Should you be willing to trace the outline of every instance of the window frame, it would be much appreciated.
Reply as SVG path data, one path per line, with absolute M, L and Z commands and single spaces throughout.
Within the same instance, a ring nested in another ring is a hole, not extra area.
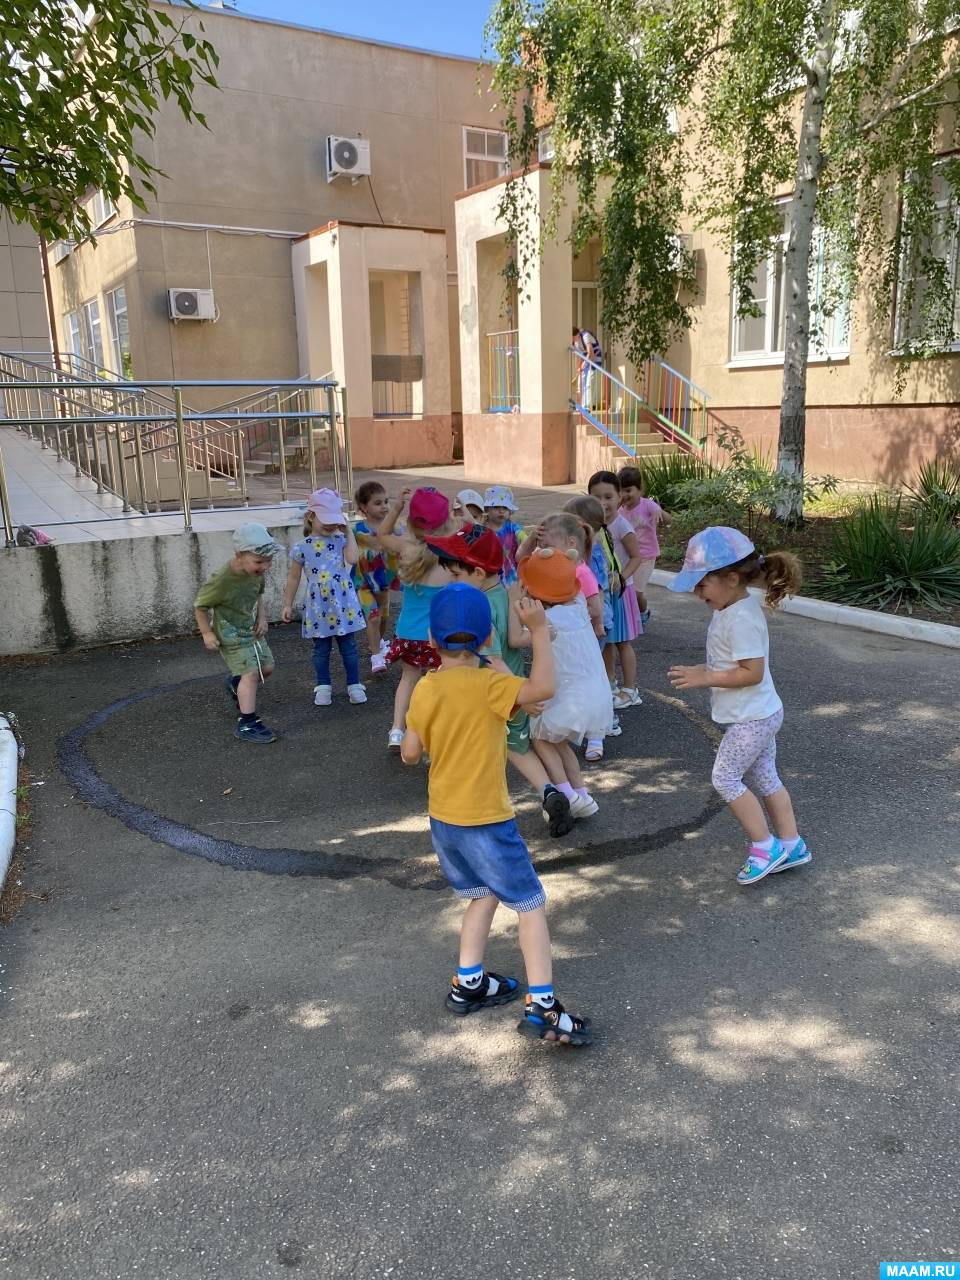
M 464 190 L 469 190 L 473 186 L 481 186 L 488 181 L 495 181 L 506 176 L 510 171 L 508 151 L 508 135 L 506 131 L 473 125 L 462 125 L 463 180 L 464 184 Z M 486 140 L 486 136 L 496 136 L 504 140 L 504 155 L 500 160 L 501 172 L 493 178 L 485 179 L 479 183 L 470 184 L 468 180 L 468 165 L 471 160 L 488 163 L 497 163 L 497 157 L 493 157 L 485 153 L 481 155 L 469 151 L 467 143 L 468 133 L 482 133 Z
M 117 215 L 117 209 L 111 198 L 101 189 L 97 189 L 87 202 L 88 210 L 93 230 L 98 229 Z
M 783 366 L 786 350 L 774 348 L 772 339 L 777 329 L 782 329 L 785 315 L 785 289 L 781 286 L 780 310 L 776 309 L 776 271 L 778 250 L 782 252 L 784 265 L 789 237 L 788 216 L 792 198 L 788 197 L 775 203 L 784 210 L 784 230 L 773 238 L 770 252 L 764 260 L 767 281 L 764 320 L 764 348 L 741 351 L 738 344 L 739 325 L 746 317 L 737 316 L 735 291 L 730 291 L 730 326 L 728 369 Z M 837 332 L 838 316 L 842 316 L 842 330 L 845 336 L 842 344 L 824 345 L 811 335 L 808 364 L 838 363 L 850 357 L 850 320 L 848 307 L 841 307 L 826 319 L 830 325 L 834 339 Z M 811 319 L 818 314 L 825 264 L 825 236 L 822 228 L 815 224 L 811 264 L 811 292 L 810 301 Z
M 937 211 L 942 207 L 948 213 L 953 209 L 953 236 L 949 271 L 954 299 L 953 314 L 954 340 L 935 347 L 930 345 L 929 350 L 946 355 L 960 353 L 960 292 L 957 287 L 960 280 L 960 190 L 954 190 L 947 186 L 948 198 L 944 201 L 935 202 Z M 906 343 L 915 343 L 922 348 L 925 344 L 923 336 L 913 337 L 903 332 L 903 311 L 907 272 L 907 261 L 910 247 L 906 237 L 902 243 L 897 272 L 897 281 L 895 289 L 891 355 L 900 356 L 907 353 Z M 940 157 L 934 165 L 935 170 L 948 160 L 957 159 L 956 153 L 949 153 Z M 898 220 L 902 223 L 903 211 L 901 207 Z
M 132 366 L 130 340 L 129 307 L 126 297 L 126 287 L 122 283 L 104 294 L 106 305 L 111 352 L 114 365 L 113 372 L 121 379 L 132 377 Z M 121 312 L 125 318 L 126 348 L 122 346 L 117 317 Z M 118 293 L 123 295 L 123 307 L 119 310 L 116 303 Z

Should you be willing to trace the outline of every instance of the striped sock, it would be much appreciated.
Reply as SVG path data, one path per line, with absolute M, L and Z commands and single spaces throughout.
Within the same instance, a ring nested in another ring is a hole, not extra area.
M 483 964 L 465 967 L 461 966 L 458 969 L 458 984 L 461 988 L 469 991 L 477 989 L 482 982 L 484 974 Z
M 555 999 L 552 982 L 548 984 L 538 985 L 529 985 L 528 989 L 530 994 L 536 1002 L 545 1008 L 549 1009 L 553 1004 Z

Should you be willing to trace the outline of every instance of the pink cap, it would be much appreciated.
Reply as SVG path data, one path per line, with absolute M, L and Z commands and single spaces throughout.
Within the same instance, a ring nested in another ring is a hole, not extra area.
M 328 487 L 314 491 L 307 502 L 307 509 L 316 515 L 321 524 L 332 525 L 340 524 L 345 525 L 347 520 L 343 510 L 343 502 L 339 495 Z
M 415 489 L 410 501 L 409 514 L 409 524 L 418 529 L 429 531 L 439 529 L 448 521 L 450 514 L 449 500 L 433 486 Z

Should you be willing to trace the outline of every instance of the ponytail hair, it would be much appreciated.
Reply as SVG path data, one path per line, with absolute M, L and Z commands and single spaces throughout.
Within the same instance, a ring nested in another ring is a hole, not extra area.
M 798 558 L 790 552 L 775 551 L 765 555 L 754 553 L 725 569 L 716 571 L 720 573 L 731 572 L 736 574 L 745 585 L 762 585 L 765 590 L 764 603 L 771 609 L 777 608 L 786 597 L 797 594 L 803 581 L 802 567 Z
M 588 522 L 578 515 L 564 511 L 549 515 L 542 521 L 544 528 L 576 542 L 581 560 L 589 563 L 593 542 L 593 531 Z
M 426 542 L 427 537 L 442 537 L 454 532 L 456 525 L 452 518 L 448 518 L 441 527 L 425 531 L 408 523 L 405 536 L 406 544 L 400 556 L 398 575 L 403 583 L 412 585 L 421 582 L 439 562 L 438 557 L 431 551 Z

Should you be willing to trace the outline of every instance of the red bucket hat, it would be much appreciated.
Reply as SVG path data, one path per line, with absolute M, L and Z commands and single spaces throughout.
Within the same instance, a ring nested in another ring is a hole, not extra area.
M 456 533 L 447 537 L 427 538 L 427 545 L 434 553 L 456 561 L 483 569 L 488 574 L 498 574 L 503 567 L 503 550 L 497 535 L 490 529 L 479 524 L 467 523 Z
M 439 529 L 448 521 L 450 514 L 449 500 L 434 487 L 423 487 L 415 490 L 410 500 L 409 517 L 409 524 L 415 528 L 426 531 Z

